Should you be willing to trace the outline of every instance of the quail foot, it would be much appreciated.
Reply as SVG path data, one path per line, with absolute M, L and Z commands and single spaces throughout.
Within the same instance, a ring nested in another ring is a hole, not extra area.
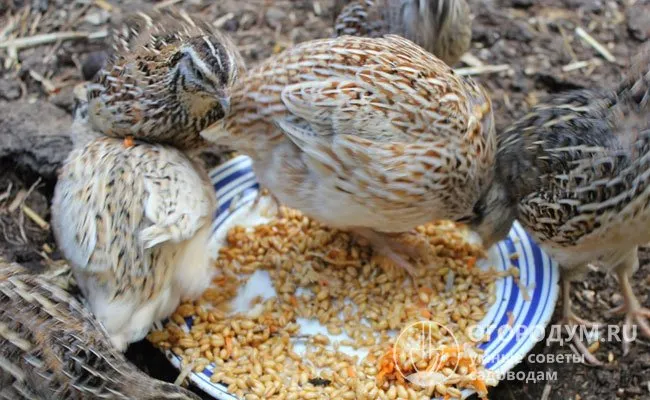
M 388 34 L 395 34 L 411 40 L 436 56 L 449 65 L 455 64 L 470 47 L 472 34 L 470 8 L 465 0 L 338 0 L 335 6 L 335 36 L 345 35 L 379 37 Z
M 354 232 L 368 239 L 374 247 L 411 272 L 410 263 L 390 234 L 412 231 L 416 226 L 438 219 L 461 220 L 471 215 L 473 206 L 492 178 L 496 144 L 491 103 L 484 90 L 470 79 L 457 76 L 449 66 L 409 40 L 392 35 L 383 38 L 343 37 L 302 43 L 262 63 L 248 73 L 232 89 L 232 113 L 202 133 L 206 139 L 219 144 L 226 144 L 253 159 L 253 168 L 261 184 L 272 192 L 279 201 L 333 227 Z
M 630 279 L 638 265 L 637 247 L 650 241 L 650 111 L 650 53 L 644 51 L 633 64 L 628 76 L 617 88 L 582 90 L 556 95 L 533 108 L 532 112 L 515 123 L 499 136 L 495 183 L 476 206 L 470 225 L 485 237 L 496 242 L 508 232 L 502 229 L 517 218 L 542 248 L 562 266 L 564 281 L 564 321 L 571 325 L 584 323 L 572 313 L 569 295 L 569 282 L 586 270 L 588 264 L 594 262 L 600 268 L 617 274 L 625 303 L 621 310 L 627 313 L 624 325 L 624 351 L 628 349 L 633 324 L 638 326 L 640 334 L 650 337 L 648 320 L 650 312 L 641 306 L 630 285 Z M 575 343 L 590 361 L 597 362 L 581 343 Z
M 623 342 L 623 348 L 626 355 L 629 351 L 631 342 L 637 337 L 637 333 L 639 333 L 647 338 L 650 338 L 650 309 L 643 307 L 635 294 L 630 281 L 631 277 L 638 268 L 639 261 L 637 253 L 638 247 L 636 247 L 627 254 L 627 256 L 615 270 L 615 271 L 624 301 L 622 305 L 611 310 L 610 313 L 615 314 L 624 314 L 625 316 L 621 338 Z
M 9 400 L 128 399 L 157 400 L 199 400 L 198 396 L 180 387 L 151 378 L 127 361 L 123 355 L 114 349 L 103 327 L 77 299 L 57 284 L 55 277 L 29 273 L 19 265 L 0 260 L 0 398 Z

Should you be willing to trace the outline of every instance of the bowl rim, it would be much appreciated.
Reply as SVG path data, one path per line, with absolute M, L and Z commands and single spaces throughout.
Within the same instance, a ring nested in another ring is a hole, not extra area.
M 504 355 L 496 353 L 499 357 L 493 361 L 487 360 L 488 369 L 502 378 L 506 373 L 519 364 L 541 339 L 534 336 L 541 330 L 542 334 L 552 318 L 559 295 L 559 286 L 560 272 L 557 263 L 546 254 L 534 241 L 519 222 L 515 221 L 507 238 L 496 246 L 500 260 L 507 260 L 520 271 L 520 280 L 525 280 L 524 285 L 533 283 L 533 297 L 529 301 L 523 300 L 520 286 L 515 284 L 513 276 L 506 277 L 497 281 L 497 299 L 479 325 L 483 325 L 492 340 L 480 345 L 489 348 L 495 343 L 503 343 L 498 348 L 512 349 Z M 217 195 L 218 204 L 212 227 L 213 236 L 234 212 L 250 204 L 255 198 L 260 189 L 252 169 L 252 161 L 248 156 L 239 155 L 212 169 L 209 174 Z M 189 375 L 190 381 L 207 394 L 219 400 L 241 400 L 229 392 L 224 385 L 209 381 L 215 366 L 212 364 L 199 373 L 193 371 Z M 503 327 L 509 310 L 520 310 L 519 314 L 513 314 L 515 329 L 506 329 L 508 342 L 503 337 L 500 342 L 493 342 L 504 332 L 499 332 L 499 327 Z M 169 350 L 162 352 L 175 368 L 182 369 L 182 358 Z M 462 391 L 463 398 L 469 397 L 475 391 L 467 389 Z M 533 308 L 533 300 L 544 301 L 542 308 L 537 307 Z M 492 324 L 487 319 L 492 313 L 492 319 L 499 318 L 499 325 Z M 188 316 L 184 329 L 189 329 L 192 318 Z M 512 253 L 518 254 L 518 258 L 514 260 L 509 259 Z M 495 315 L 492 311 L 495 307 L 499 308 Z M 541 278 L 541 285 L 537 284 L 537 278 Z M 522 269 L 522 254 L 525 262 Z M 536 274 L 529 274 L 529 269 Z

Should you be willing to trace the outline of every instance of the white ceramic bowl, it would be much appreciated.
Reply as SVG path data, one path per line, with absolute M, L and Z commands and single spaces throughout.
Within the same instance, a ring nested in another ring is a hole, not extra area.
M 510 277 L 498 280 L 496 286 L 496 301 L 478 326 L 490 335 L 490 340 L 478 346 L 485 350 L 484 361 L 486 368 L 498 374 L 503 374 L 518 364 L 544 335 L 544 329 L 549 322 L 554 310 L 559 290 L 559 271 L 557 266 L 532 240 L 523 229 L 516 221 L 507 238 L 489 251 L 489 259 L 478 263 L 478 267 L 494 266 L 499 270 L 506 270 L 513 265 L 519 269 L 519 285 Z M 236 225 L 251 226 L 266 221 L 259 213 L 251 212 L 251 205 L 258 192 L 259 188 L 248 157 L 238 156 L 215 168 L 210 175 L 216 191 L 219 205 L 213 225 L 215 245 L 218 249 L 229 229 Z M 201 372 L 189 374 L 191 381 L 208 394 L 220 400 L 240 400 L 226 390 L 225 386 L 209 381 L 215 366 L 211 365 Z M 248 300 L 259 295 L 265 298 L 275 295 L 269 279 L 262 274 L 251 278 L 235 303 L 248 304 Z M 320 328 L 317 323 L 301 323 L 301 332 L 307 334 L 318 332 L 327 334 L 326 330 Z M 165 354 L 177 369 L 181 364 L 181 359 L 168 350 Z M 189 317 L 184 328 L 189 330 L 193 321 Z M 474 393 L 467 390 L 462 393 L 466 397 Z M 513 253 L 518 255 L 518 259 L 510 259 Z M 528 294 L 522 292 L 523 287 Z

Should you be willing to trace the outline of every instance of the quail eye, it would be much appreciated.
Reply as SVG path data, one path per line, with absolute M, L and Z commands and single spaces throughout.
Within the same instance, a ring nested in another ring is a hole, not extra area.
M 198 80 L 202 81 L 204 80 L 204 76 L 202 72 L 200 70 L 196 69 L 194 71 L 195 76 L 197 79 Z

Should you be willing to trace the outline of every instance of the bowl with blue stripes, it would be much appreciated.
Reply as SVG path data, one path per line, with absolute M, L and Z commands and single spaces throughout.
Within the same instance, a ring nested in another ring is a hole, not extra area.
M 512 267 L 518 268 L 518 280 L 511 276 L 497 280 L 495 290 L 496 300 L 478 326 L 476 335 L 490 338 L 478 346 L 484 351 L 483 365 L 497 376 L 503 376 L 526 357 L 538 341 L 544 337 L 545 328 L 551 319 L 559 293 L 559 270 L 557 264 L 537 246 L 519 223 L 515 222 L 507 238 L 490 249 L 487 259 L 476 264 L 480 267 L 490 266 L 499 271 L 505 271 Z M 217 244 L 209 247 L 218 249 L 220 242 L 224 242 L 229 229 L 239 223 L 233 222 L 241 218 L 242 212 L 251 206 L 259 192 L 260 188 L 253 171 L 251 159 L 245 156 L 237 156 L 213 169 L 209 174 L 218 198 L 218 206 L 213 223 L 213 234 L 211 239 Z M 216 368 L 213 364 L 198 372 L 192 372 L 189 377 L 192 382 L 209 395 L 221 400 L 239 400 L 224 385 L 209 381 Z M 166 350 L 166 356 L 176 368 L 181 368 L 182 358 Z M 192 325 L 192 318 L 188 317 L 183 328 L 189 331 Z M 465 389 L 463 398 L 470 396 L 473 392 Z

